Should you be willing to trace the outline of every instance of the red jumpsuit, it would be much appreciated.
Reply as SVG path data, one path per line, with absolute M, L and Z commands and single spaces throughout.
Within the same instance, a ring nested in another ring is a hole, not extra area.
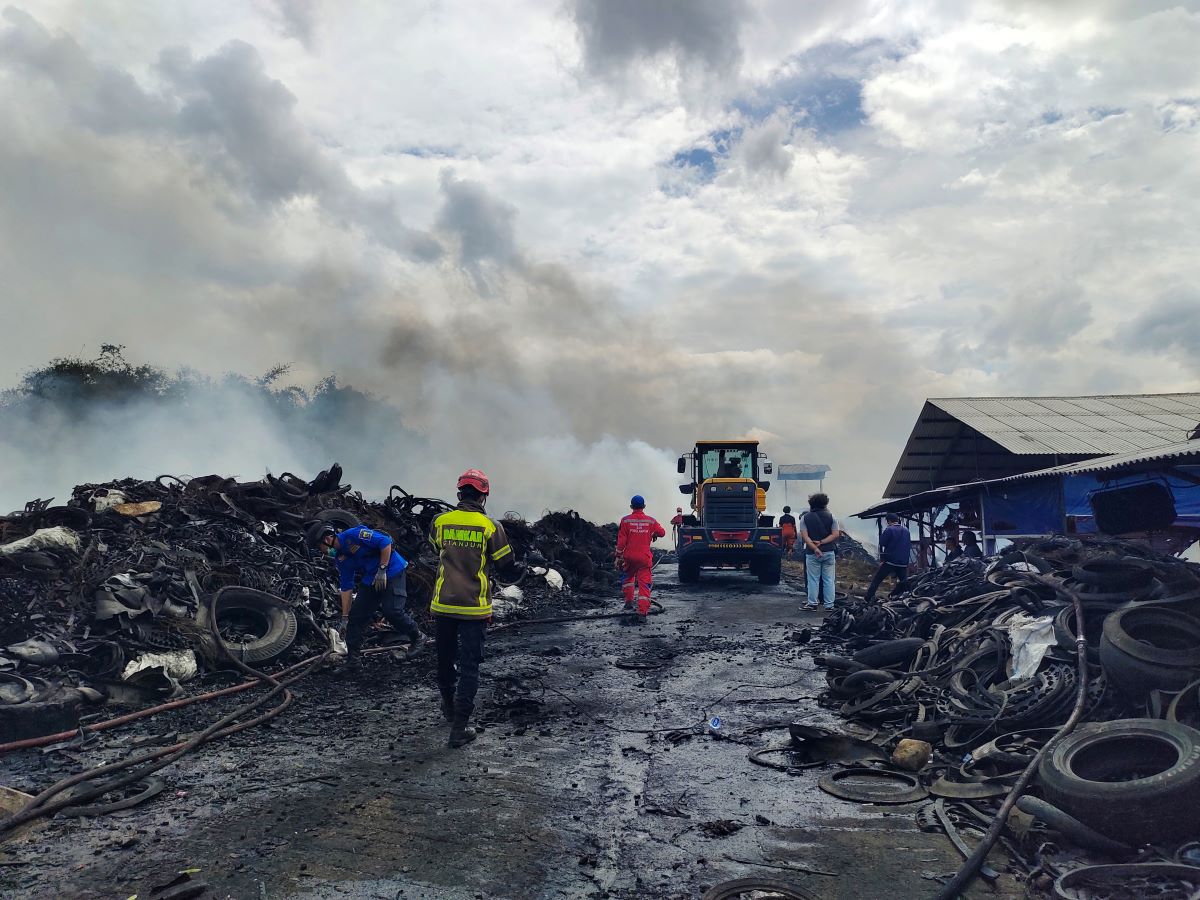
M 651 574 L 653 563 L 651 544 L 654 538 L 665 537 L 666 531 L 657 521 L 642 510 L 635 510 L 620 521 L 617 544 L 617 555 L 621 559 L 624 572 L 623 592 L 626 602 L 632 602 L 636 591 L 638 603 L 637 611 L 641 615 L 648 615 L 650 610 Z

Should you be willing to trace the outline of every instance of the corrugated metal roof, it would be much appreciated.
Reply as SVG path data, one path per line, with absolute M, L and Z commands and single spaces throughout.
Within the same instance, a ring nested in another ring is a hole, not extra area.
M 1012 452 L 1022 454 L 1080 454 L 1115 453 L 1167 444 L 1179 440 L 1200 422 L 1200 393 L 1182 394 L 1028 398 L 932 398 L 928 402 L 994 440 Z M 1016 440 L 1013 432 L 1027 437 Z M 1053 432 L 1057 436 L 1050 438 L 1045 432 Z
M 946 486 L 877 504 L 855 515 L 862 518 L 872 518 L 891 512 L 907 513 L 927 510 L 976 493 L 990 486 L 1018 481 L 1052 477 L 1062 477 L 1115 470 L 1126 467 L 1156 462 L 1174 461 L 1178 464 L 1200 465 L 1200 438 L 1145 450 L 1102 456 L 1097 458 L 999 478 Z
M 1110 455 L 1088 460 L 1011 476 L 995 480 L 987 483 L 992 484 L 1047 477 L 1065 476 L 1114 470 L 1124 467 L 1159 461 L 1177 460 L 1194 457 L 1196 462 L 1200 464 L 1200 438 L 1155 448 L 1127 453 Z
M 1093 457 L 1138 452 L 1181 442 L 1200 422 L 1200 391 L 1195 393 L 1058 397 L 935 398 L 926 401 L 884 494 L 888 497 L 904 496 L 961 482 L 965 472 L 979 479 L 990 479 Z

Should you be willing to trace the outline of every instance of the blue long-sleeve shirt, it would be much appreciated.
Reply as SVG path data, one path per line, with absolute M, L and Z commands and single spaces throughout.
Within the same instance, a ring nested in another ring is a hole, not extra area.
M 908 566 L 910 561 L 911 547 L 911 536 L 907 528 L 899 524 L 893 524 L 884 529 L 880 538 L 880 549 L 881 561 L 892 565 L 903 566 Z
M 394 543 L 387 534 L 362 526 L 356 526 L 340 533 L 337 537 L 338 553 L 335 560 L 339 576 L 339 588 L 343 591 L 354 590 L 355 576 L 359 575 L 364 584 L 369 584 L 374 578 L 379 566 L 381 551 Z M 408 562 L 393 549 L 386 569 L 389 580 L 403 572 L 407 568 Z

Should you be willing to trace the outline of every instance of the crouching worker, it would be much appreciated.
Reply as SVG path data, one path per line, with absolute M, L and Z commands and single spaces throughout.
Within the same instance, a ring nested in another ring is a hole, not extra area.
M 421 652 L 427 639 L 407 611 L 406 573 L 407 561 L 394 551 L 392 539 L 385 533 L 362 526 L 356 526 L 338 533 L 331 525 L 319 525 L 316 532 L 316 544 L 319 550 L 334 560 L 339 575 L 340 609 L 339 631 L 344 633 L 348 649 L 348 664 L 353 667 L 358 666 L 367 629 L 380 613 L 395 630 L 410 639 L 409 659 Z M 357 577 L 359 582 L 357 593 L 353 593 Z
M 482 661 L 486 628 L 492 616 L 491 589 L 488 571 L 491 565 L 504 569 L 507 577 L 518 577 L 523 567 L 517 563 L 502 526 L 485 514 L 485 507 L 491 484 L 484 472 L 470 468 L 457 480 L 458 507 L 436 517 L 432 524 L 430 540 L 439 554 L 439 563 L 431 609 L 436 621 L 437 675 L 443 715 L 451 724 L 448 742 L 450 747 L 460 747 L 476 739 L 476 732 L 469 724 L 479 683 L 479 668 Z
M 630 503 L 631 513 L 621 520 L 618 533 L 616 556 L 623 573 L 622 584 L 626 610 L 633 610 L 636 593 L 637 602 L 635 623 L 644 626 L 651 607 L 651 595 L 653 558 L 651 545 L 653 541 L 665 536 L 665 529 L 652 517 L 644 513 L 645 501 L 641 495 L 634 495 Z

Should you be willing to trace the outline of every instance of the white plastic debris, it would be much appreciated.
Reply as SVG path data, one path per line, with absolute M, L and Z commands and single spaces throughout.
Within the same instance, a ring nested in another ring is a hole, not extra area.
M 556 590 L 561 590 L 564 585 L 564 581 L 562 575 L 553 569 L 546 571 L 544 578 L 549 586 Z
M 95 495 L 92 499 L 94 510 L 97 513 L 105 511 L 115 506 L 124 504 L 128 502 L 128 496 L 123 492 L 116 489 L 107 489 L 103 495 Z
M 1042 660 L 1049 648 L 1058 644 L 1054 631 L 1054 617 L 1032 617 L 1025 614 L 1019 614 L 1012 617 L 1005 626 L 1011 645 L 1011 652 L 1008 663 L 1008 676 L 1013 679 L 1029 678 L 1036 673 Z
M 198 668 L 196 656 L 193 650 L 179 650 L 144 654 L 127 664 L 121 675 L 122 680 L 126 680 L 136 673 L 148 668 L 161 667 L 167 676 L 179 682 L 186 682 L 197 676 Z
M 81 552 L 81 540 L 76 532 L 63 526 L 39 529 L 29 536 L 22 538 L 0 546 L 0 553 L 7 554 L 28 550 L 51 549 L 68 549 L 76 553 Z
M 330 643 L 331 653 L 335 656 L 344 657 L 348 655 L 348 646 L 345 641 L 337 629 L 331 627 L 326 629 L 326 633 Z
M 493 612 L 496 617 L 502 619 L 512 611 L 520 608 L 524 599 L 524 592 L 516 585 L 508 585 L 497 591 L 493 598 Z
M 532 574 L 537 575 L 545 575 L 547 572 L 547 568 L 539 566 L 535 566 L 530 569 Z

